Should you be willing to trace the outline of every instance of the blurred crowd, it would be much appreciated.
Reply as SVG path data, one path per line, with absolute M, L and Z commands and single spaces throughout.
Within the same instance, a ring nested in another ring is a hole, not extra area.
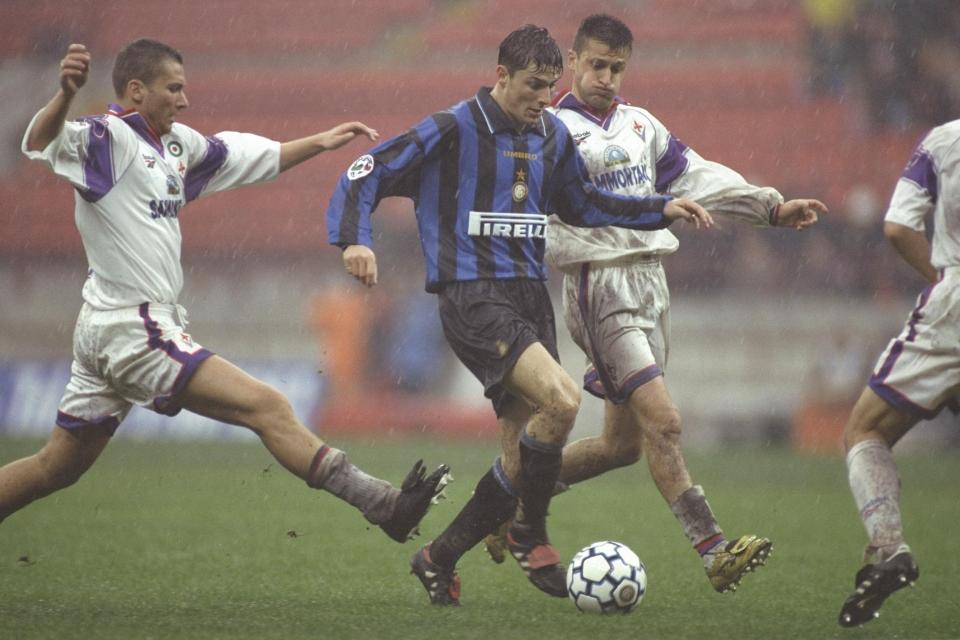
M 813 95 L 828 95 L 848 99 L 855 109 L 854 124 L 865 132 L 893 129 L 903 130 L 915 125 L 934 125 L 958 117 L 960 110 L 960 43 L 960 4 L 954 0 L 805 0 L 805 6 L 809 27 L 809 44 L 811 69 L 809 89 Z

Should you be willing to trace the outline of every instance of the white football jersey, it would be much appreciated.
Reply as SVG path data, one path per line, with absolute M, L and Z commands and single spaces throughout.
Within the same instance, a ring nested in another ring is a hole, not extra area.
M 694 199 L 713 214 L 727 215 L 760 226 L 769 226 L 772 212 L 784 199 L 775 189 L 756 187 L 747 183 L 741 175 L 722 165 L 704 159 L 670 134 L 664 125 L 646 110 L 617 101 L 609 112 L 601 116 L 596 115 L 568 91 L 556 100 L 552 111 L 568 126 L 595 186 L 624 195 L 649 196 L 659 193 Z M 547 232 L 546 255 L 550 265 L 569 271 L 585 262 L 598 263 L 659 256 L 672 253 L 678 249 L 678 240 L 669 230 L 639 231 L 616 227 L 582 228 L 565 224 L 555 216 L 551 216 Z
M 256 135 L 232 132 L 206 137 L 185 125 L 175 122 L 169 135 L 158 137 L 139 113 L 111 105 L 108 113 L 65 123 L 59 135 L 42 151 L 29 151 L 26 143 L 37 116 L 31 122 L 21 144 L 26 157 L 42 162 L 57 175 L 68 179 L 75 189 L 75 218 L 91 271 L 83 289 L 83 299 L 96 309 L 122 308 L 146 302 L 176 304 L 182 286 L 181 237 L 178 217 L 185 203 L 207 194 L 274 179 L 279 173 L 279 143 Z
M 954 120 L 931 130 L 918 145 L 906 166 L 897 184 L 885 217 L 886 221 L 897 223 L 921 232 L 925 231 L 925 219 L 932 210 L 934 228 L 932 240 L 931 262 L 935 268 L 940 269 L 960 265 L 960 120 Z

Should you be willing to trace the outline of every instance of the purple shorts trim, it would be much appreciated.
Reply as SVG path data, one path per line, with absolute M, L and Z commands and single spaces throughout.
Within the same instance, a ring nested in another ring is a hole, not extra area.
M 120 422 L 118 418 L 114 416 L 104 416 L 93 419 L 86 419 L 73 416 L 58 410 L 56 421 L 56 425 L 62 428 L 69 430 L 90 426 L 101 426 L 112 436 L 119 426 Z
M 939 414 L 942 406 L 934 410 L 927 409 L 913 402 L 900 392 L 894 389 L 883 382 L 881 377 L 875 375 L 871 377 L 868 386 L 882 399 L 895 408 L 909 415 L 922 419 L 929 419 L 934 417 Z
M 176 380 L 171 394 L 155 398 L 152 408 L 155 412 L 172 417 L 178 414 L 182 408 L 176 404 L 175 399 L 184 389 L 202 362 L 215 354 L 204 347 L 193 354 L 184 354 L 184 359 L 176 358 L 184 364 Z
M 626 381 L 620 390 L 609 393 L 602 382 L 596 368 L 590 369 L 584 376 L 584 383 L 583 388 L 592 395 L 601 399 L 608 399 L 615 404 L 623 404 L 627 402 L 633 391 L 654 379 L 664 374 L 658 364 L 653 364 L 632 374 Z
M 182 351 L 174 342 L 162 339 L 162 335 L 156 321 L 149 316 L 149 303 L 142 303 L 138 309 L 148 336 L 148 345 L 151 349 L 160 350 L 176 361 L 182 364 L 182 368 L 175 381 L 170 394 L 155 398 L 152 406 L 153 410 L 164 415 L 176 416 L 182 408 L 176 404 L 175 399 L 184 389 L 202 362 L 215 354 L 209 350 L 202 348 L 192 353 Z

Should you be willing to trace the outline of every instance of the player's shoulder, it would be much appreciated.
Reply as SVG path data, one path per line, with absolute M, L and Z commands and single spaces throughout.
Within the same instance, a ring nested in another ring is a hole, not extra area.
M 553 107 L 549 107 L 543 111 L 542 116 L 545 134 L 549 136 L 553 132 L 558 132 L 562 134 L 570 135 L 571 128 L 575 128 L 574 122 L 565 120 L 563 116 Z
M 931 129 L 923 139 L 922 145 L 930 151 L 945 150 L 956 146 L 956 144 L 960 139 L 960 118 L 940 125 Z
M 174 122 L 171 127 L 169 136 L 183 140 L 194 141 L 205 138 L 205 136 L 201 133 L 189 126 L 180 122 Z
M 112 111 L 82 116 L 68 123 L 68 126 L 87 130 L 91 143 L 95 139 L 109 139 L 114 147 L 128 143 L 135 143 L 135 133 L 124 121 L 120 114 Z
M 666 129 L 666 127 L 659 118 L 658 118 L 649 110 L 641 106 L 628 103 L 622 103 L 617 106 L 620 118 L 637 120 L 659 129 Z
M 652 113 L 647 109 L 641 106 L 627 102 L 620 102 L 617 107 L 618 111 L 622 113 L 636 116 L 640 116 L 651 119 L 656 120 Z

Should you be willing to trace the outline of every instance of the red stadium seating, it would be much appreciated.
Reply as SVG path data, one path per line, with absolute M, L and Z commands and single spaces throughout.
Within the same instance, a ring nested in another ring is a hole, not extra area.
M 156 4 L 138 0 L 105 5 L 44 0 L 6 0 L 0 28 L 0 55 L 10 57 L 40 54 L 58 56 L 64 40 L 87 42 L 99 56 L 112 55 L 128 38 L 143 35 L 169 40 L 187 55 L 189 109 L 181 120 L 207 134 L 227 130 L 254 131 L 280 140 L 302 136 L 347 120 L 362 119 L 388 137 L 400 133 L 428 114 L 473 94 L 479 85 L 493 83 L 493 53 L 506 31 L 502 16 L 511 16 L 510 25 L 531 21 L 548 26 L 565 48 L 583 15 L 604 10 L 623 16 L 635 31 L 637 55 L 622 93 L 635 104 L 650 108 L 678 137 L 705 156 L 729 164 L 745 175 L 777 186 L 788 195 L 816 194 L 836 208 L 851 184 L 864 183 L 887 195 L 916 139 L 915 132 L 874 138 L 851 133 L 846 106 L 831 101 L 810 102 L 803 95 L 806 67 L 802 41 L 805 29 L 798 3 L 782 0 L 653 0 L 634 4 L 587 0 L 567 0 L 559 10 L 545 10 L 541 0 L 497 0 L 445 4 L 422 0 L 335 0 L 319 3 L 285 0 L 263 3 L 214 0 L 202 3 L 174 0 L 162 4 L 165 15 L 157 20 Z M 338 175 L 369 143 L 357 142 L 345 149 L 325 154 L 268 185 L 238 191 L 192 205 L 183 217 L 185 251 L 306 251 L 324 248 L 323 212 Z M 76 254 L 81 248 L 73 225 L 70 188 L 25 161 L 14 172 L 0 177 L 0 196 L 13 205 L 1 212 L 0 252 Z

